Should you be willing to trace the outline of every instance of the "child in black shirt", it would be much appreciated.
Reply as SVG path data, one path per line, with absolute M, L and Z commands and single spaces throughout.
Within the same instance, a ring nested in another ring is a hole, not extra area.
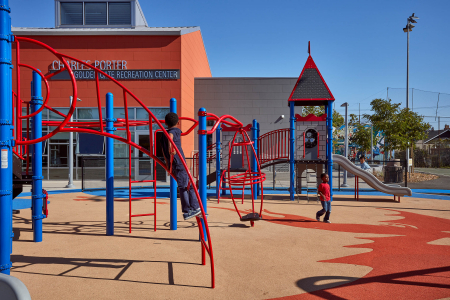
M 176 178 L 180 193 L 180 197 L 182 210 L 184 219 L 187 220 L 201 214 L 201 210 L 199 206 L 198 201 L 193 186 L 189 184 L 189 177 L 183 165 L 182 160 L 185 160 L 184 152 L 181 146 L 181 130 L 176 127 L 179 123 L 179 119 L 176 113 L 168 113 L 165 117 L 165 123 L 168 127 L 167 131 L 170 137 L 178 149 L 182 157 L 178 156 L 174 148 L 165 135 L 161 136 L 161 144 L 165 161 L 167 168 L 172 170 Z M 171 156 L 173 156 L 172 166 L 171 164 Z M 190 186 L 188 191 L 188 185 Z

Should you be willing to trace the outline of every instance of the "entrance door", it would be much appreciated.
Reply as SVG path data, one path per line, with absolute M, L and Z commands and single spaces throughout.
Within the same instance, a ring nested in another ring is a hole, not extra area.
M 136 149 L 134 149 L 135 180 L 149 180 L 153 179 L 153 160 L 146 154 Z M 150 150 L 150 141 L 148 131 L 141 132 L 143 133 L 136 132 L 136 143 L 148 150 Z

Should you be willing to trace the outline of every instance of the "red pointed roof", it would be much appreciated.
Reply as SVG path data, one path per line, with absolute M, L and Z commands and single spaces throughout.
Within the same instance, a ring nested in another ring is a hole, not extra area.
M 301 73 L 292 91 L 288 100 L 289 102 L 291 101 L 295 102 L 295 105 L 310 106 L 321 105 L 325 105 L 327 101 L 334 101 L 335 99 L 328 87 L 320 72 L 315 63 L 311 55 L 309 55 L 307 60 Z

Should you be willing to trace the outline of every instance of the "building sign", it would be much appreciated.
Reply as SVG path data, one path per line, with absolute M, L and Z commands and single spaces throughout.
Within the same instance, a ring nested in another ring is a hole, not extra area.
M 174 70 L 167 70 L 153 69 L 149 70 L 139 69 L 133 70 L 101 70 L 108 75 L 117 80 L 167 80 L 180 79 L 180 70 L 172 69 Z M 95 80 L 95 70 L 72 70 L 74 74 L 75 80 Z M 50 80 L 70 80 L 70 75 L 66 70 L 57 74 L 50 78 Z M 107 80 L 108 78 L 102 74 L 99 74 L 99 80 Z M 52 74 L 58 71 L 50 71 Z
M 89 60 L 81 60 L 87 64 L 92 65 L 97 68 L 104 70 L 108 70 L 127 69 L 127 61 L 123 60 L 96 60 L 92 62 Z M 76 61 L 66 60 L 72 70 L 89 70 L 88 67 Z M 57 71 L 64 68 L 64 64 L 59 60 L 54 60 L 50 68 L 51 71 Z
M 92 62 L 89 60 L 82 60 L 86 63 L 100 69 L 108 75 L 117 80 L 167 80 L 180 79 L 180 69 L 127 69 L 127 61 L 123 60 L 96 60 Z M 95 71 L 76 61 L 66 60 L 72 70 L 76 80 L 95 80 Z M 70 80 L 70 74 L 65 70 L 51 77 L 50 80 Z M 64 64 L 58 60 L 52 62 L 50 69 L 50 73 L 54 73 L 59 71 L 64 68 Z M 99 80 L 105 80 L 109 79 L 105 76 L 99 73 Z

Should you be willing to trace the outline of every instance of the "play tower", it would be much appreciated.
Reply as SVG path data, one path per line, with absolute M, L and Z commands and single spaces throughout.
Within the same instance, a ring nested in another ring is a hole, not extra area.
M 307 185 L 310 180 L 309 176 L 302 176 L 303 172 L 308 175 L 308 169 L 313 171 L 316 175 L 315 183 L 319 182 L 320 176 L 324 168 L 329 175 L 331 195 L 331 200 L 333 195 L 332 190 L 332 131 L 333 103 L 335 99 L 332 94 L 315 63 L 311 55 L 310 46 L 308 42 L 308 58 L 298 79 L 289 97 L 288 101 L 290 108 L 290 136 L 289 145 L 290 153 L 289 157 L 290 171 L 290 200 L 294 200 L 295 192 L 301 193 L 301 188 L 302 178 L 306 178 Z M 312 114 L 304 117 L 295 114 L 294 106 L 324 106 L 325 113 L 321 116 L 316 116 Z M 297 179 L 297 191 L 295 191 L 295 185 Z

